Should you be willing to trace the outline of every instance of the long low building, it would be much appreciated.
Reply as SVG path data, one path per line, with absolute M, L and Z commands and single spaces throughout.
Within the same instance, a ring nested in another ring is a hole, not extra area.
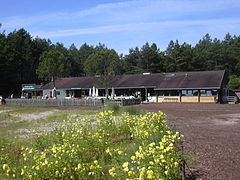
M 112 99 L 125 98 L 131 98 L 138 97 L 147 102 L 204 102 L 221 103 L 224 92 L 225 84 L 225 71 L 219 70 L 221 71 L 205 71 L 185 72 L 163 73 L 157 73 L 129 74 L 116 76 L 108 89 L 108 93 Z M 101 84 L 98 77 L 71 77 L 69 78 L 60 78 L 55 81 L 55 83 L 57 98 L 87 98 L 91 97 L 98 98 L 106 98 L 106 90 Z M 52 81 L 37 90 L 42 90 L 42 97 L 51 97 L 54 87 Z

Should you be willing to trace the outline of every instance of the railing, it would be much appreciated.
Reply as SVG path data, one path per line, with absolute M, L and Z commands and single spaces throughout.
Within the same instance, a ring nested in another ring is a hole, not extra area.
M 141 99 L 137 98 L 132 98 L 134 99 L 114 99 L 106 101 L 106 99 L 104 102 L 105 104 L 109 102 L 113 102 L 121 106 L 135 105 L 140 104 L 141 104 Z
M 132 105 L 141 104 L 141 99 L 137 98 L 133 99 L 122 99 L 121 102 L 122 107 L 123 106 Z
M 31 106 L 103 106 L 103 101 L 99 99 L 6 99 L 6 104 L 9 105 L 14 105 Z
M 237 100 L 237 96 L 227 96 L 225 97 L 228 104 L 236 104 L 238 99 Z
M 30 106 L 102 106 L 107 102 L 102 99 L 89 98 L 87 99 L 5 99 L 7 105 L 11 105 Z M 119 105 L 123 106 L 139 104 L 141 103 L 141 100 L 139 99 L 121 99 L 117 100 L 110 100 L 119 103 Z

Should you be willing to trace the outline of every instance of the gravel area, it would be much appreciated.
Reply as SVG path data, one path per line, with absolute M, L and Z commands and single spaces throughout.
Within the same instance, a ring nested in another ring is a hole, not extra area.
M 162 111 L 167 114 L 167 118 L 172 125 L 185 136 L 184 147 L 184 151 L 190 154 L 193 162 L 191 162 L 192 172 L 192 177 L 188 179 L 217 180 L 236 180 L 240 179 L 240 105 L 228 104 L 214 104 L 168 103 L 163 103 L 159 104 L 140 104 L 138 107 L 147 111 Z

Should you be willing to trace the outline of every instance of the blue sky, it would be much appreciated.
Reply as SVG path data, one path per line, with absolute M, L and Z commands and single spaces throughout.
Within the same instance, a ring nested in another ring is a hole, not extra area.
M 1 31 L 5 29 L 7 33 L 19 28 L 23 28 L 30 32 L 33 37 L 49 38 L 53 43 L 60 42 L 69 47 L 73 42 L 78 48 L 84 43 L 92 45 L 96 45 L 100 42 L 106 44 L 107 47 L 115 49 L 119 53 L 128 53 L 129 48 L 140 47 L 147 42 L 151 43 L 155 42 L 162 51 L 166 48 L 170 40 L 179 40 L 181 43 L 186 42 L 195 45 L 206 33 L 210 33 L 211 36 L 223 39 L 228 32 L 233 35 L 240 35 L 240 0 L 127 0 L 70 0 L 66 1 L 54 0 L 43 0 L 39 1 L 35 0 L 10 0 L 6 1 L 0 0 L 1 4 L 0 15 L 0 23 L 2 23 Z

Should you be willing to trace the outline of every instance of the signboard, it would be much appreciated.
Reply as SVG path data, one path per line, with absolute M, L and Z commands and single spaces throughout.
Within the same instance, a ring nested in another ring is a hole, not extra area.
M 22 84 L 22 90 L 33 90 L 37 87 L 36 86 L 35 84 Z

